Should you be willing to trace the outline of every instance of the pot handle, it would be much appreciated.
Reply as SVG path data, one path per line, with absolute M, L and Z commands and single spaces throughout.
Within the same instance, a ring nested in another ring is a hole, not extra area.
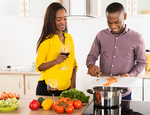
M 95 94 L 94 93 L 92 89 L 87 89 L 87 92 L 91 94 Z
M 129 89 L 121 89 L 121 93 L 126 93 L 128 90 Z

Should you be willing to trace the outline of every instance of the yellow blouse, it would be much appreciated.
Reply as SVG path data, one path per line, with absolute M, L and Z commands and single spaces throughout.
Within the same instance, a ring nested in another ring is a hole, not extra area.
M 49 79 L 56 79 L 58 80 L 59 90 L 64 90 L 69 88 L 71 84 L 71 79 L 73 71 L 73 68 L 76 66 L 77 69 L 77 63 L 75 58 L 74 43 L 71 35 L 67 33 L 64 33 L 65 39 L 65 44 L 69 44 L 70 48 L 70 50 L 69 59 L 68 57 L 65 61 L 65 67 L 69 68 L 66 70 L 64 70 L 60 69 L 64 66 L 64 62 L 57 64 L 50 68 L 44 71 L 39 71 L 39 69 L 38 68 L 42 63 L 46 63 L 51 61 L 57 58 L 57 57 L 60 53 L 60 49 L 62 44 L 63 44 L 60 40 L 58 36 L 59 35 L 54 35 L 53 37 L 46 40 L 41 43 L 38 49 L 37 53 L 36 62 L 35 66 L 37 71 L 38 71 L 42 74 L 41 75 L 39 79 L 39 81 L 41 81 L 45 80 L 46 85 L 47 84 Z

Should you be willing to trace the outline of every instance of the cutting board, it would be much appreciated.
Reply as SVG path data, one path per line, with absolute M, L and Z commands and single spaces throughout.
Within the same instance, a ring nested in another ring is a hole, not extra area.
M 118 77 L 118 82 L 110 84 L 109 88 L 110 87 L 132 87 L 132 84 L 138 80 L 138 77 L 119 77 L 115 76 L 117 79 Z M 108 83 L 108 80 L 105 79 L 110 79 L 110 77 L 97 77 L 89 84 L 92 85 L 99 86 L 103 86 L 103 84 Z

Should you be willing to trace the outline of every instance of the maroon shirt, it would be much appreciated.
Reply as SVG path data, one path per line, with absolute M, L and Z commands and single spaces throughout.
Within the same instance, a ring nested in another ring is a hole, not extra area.
M 124 31 L 118 36 L 117 35 L 112 33 L 110 28 L 106 29 L 103 30 L 98 33 L 93 43 L 90 51 L 87 58 L 86 63 L 87 67 L 90 64 L 95 64 L 96 60 L 97 60 L 99 55 L 101 56 L 99 58 L 100 62 L 100 71 L 104 74 L 115 76 L 117 76 L 126 73 L 130 74 L 133 77 L 137 77 L 142 71 L 145 68 L 146 64 L 146 57 L 145 46 L 144 41 L 141 35 L 141 34 L 138 33 L 130 29 L 126 26 Z M 128 92 L 127 92 L 122 95 L 123 97 L 131 93 L 131 88 L 128 88 Z

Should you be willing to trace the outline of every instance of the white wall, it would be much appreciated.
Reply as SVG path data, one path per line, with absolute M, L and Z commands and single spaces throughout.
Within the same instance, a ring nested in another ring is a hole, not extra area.
M 35 61 L 36 55 L 36 43 L 39 38 L 41 31 L 43 23 L 43 18 L 41 17 L 31 17 L 27 18 L 19 17 L 0 17 L 0 68 L 4 68 L 8 65 L 15 66 L 31 66 L 32 62 Z M 103 16 L 99 18 L 85 18 L 81 19 L 77 18 L 68 18 L 68 29 L 74 40 L 76 56 L 79 68 L 77 72 L 77 89 L 82 90 L 83 90 L 85 93 L 87 88 L 93 88 L 89 84 L 91 80 L 93 80 L 92 76 L 87 75 L 87 68 L 85 64 L 86 62 L 86 57 L 91 47 L 91 45 L 97 33 L 101 30 L 107 28 L 106 18 Z M 126 22 L 129 28 L 130 28 L 137 31 L 142 34 L 145 41 L 146 47 L 148 49 L 150 49 L 150 44 L 149 46 L 150 40 L 149 35 L 150 31 L 149 26 L 150 28 L 150 16 L 137 16 L 133 17 L 131 16 L 127 18 Z

